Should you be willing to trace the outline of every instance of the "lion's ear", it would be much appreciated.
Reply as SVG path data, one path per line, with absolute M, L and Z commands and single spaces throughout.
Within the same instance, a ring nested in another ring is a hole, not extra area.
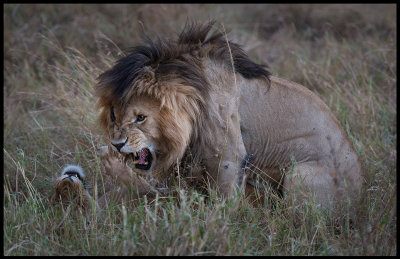
M 144 78 L 149 81 L 151 81 L 155 79 L 155 75 L 154 70 L 151 66 L 145 66 L 142 68 L 142 72 L 143 78 Z

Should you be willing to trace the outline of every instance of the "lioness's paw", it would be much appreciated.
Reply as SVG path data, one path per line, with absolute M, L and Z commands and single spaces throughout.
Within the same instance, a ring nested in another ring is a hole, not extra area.
M 102 161 L 107 160 L 113 159 L 117 159 L 123 161 L 125 160 L 125 158 L 121 153 L 117 152 L 114 150 L 109 146 L 101 146 L 98 150 L 102 159 Z
M 133 170 L 129 167 L 127 165 L 124 161 L 124 158 L 113 151 L 109 152 L 102 157 L 102 161 L 105 168 L 106 173 L 114 178 L 118 178 L 118 177 L 130 175 L 130 174 Z
M 109 147 L 107 146 L 102 146 L 98 148 L 99 154 L 100 152 L 100 157 L 103 157 L 109 153 Z

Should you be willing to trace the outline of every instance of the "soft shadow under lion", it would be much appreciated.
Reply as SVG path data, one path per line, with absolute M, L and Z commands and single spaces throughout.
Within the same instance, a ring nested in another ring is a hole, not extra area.
M 147 40 L 146 45 L 134 47 L 128 55 L 122 58 L 111 68 L 100 75 L 95 91 L 101 111 L 99 121 L 108 138 L 109 146 L 102 149 L 105 173 L 117 180 L 118 186 L 99 199 L 99 207 L 105 206 L 107 199 L 125 200 L 128 193 L 134 193 L 137 197 L 164 192 L 160 184 L 167 178 L 176 163 L 189 152 L 193 155 L 193 159 L 206 168 L 208 180 L 223 197 L 229 198 L 242 189 L 249 195 L 257 188 L 269 186 L 300 203 L 310 198 L 323 208 L 331 210 L 349 197 L 358 197 L 362 183 L 361 165 L 354 148 L 334 115 L 319 97 L 303 86 L 270 75 L 266 68 L 251 61 L 239 45 L 227 41 L 225 35 L 217 32 L 211 33 L 213 21 L 204 25 L 188 24 L 176 40 L 162 39 L 155 41 Z M 61 189 L 71 182 L 71 176 L 77 181 L 82 180 L 78 171 L 70 168 L 57 180 L 55 199 L 62 198 Z

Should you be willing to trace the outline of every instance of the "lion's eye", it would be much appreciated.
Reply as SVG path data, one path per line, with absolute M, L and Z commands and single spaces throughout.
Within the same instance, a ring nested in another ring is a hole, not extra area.
M 138 115 L 136 119 L 136 122 L 141 122 L 145 120 L 146 118 L 146 116 L 142 115 Z
M 114 112 L 114 108 L 115 107 L 111 106 L 110 111 L 110 116 L 113 123 L 116 119 Z

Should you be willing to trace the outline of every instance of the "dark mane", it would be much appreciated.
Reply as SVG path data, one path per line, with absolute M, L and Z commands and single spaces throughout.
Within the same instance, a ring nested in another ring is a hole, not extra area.
M 114 100 L 120 99 L 124 92 L 134 84 L 135 80 L 141 77 L 149 69 L 143 69 L 146 67 L 151 67 L 157 79 L 168 79 L 173 76 L 182 80 L 189 85 L 197 89 L 205 96 L 208 94 L 209 85 L 204 75 L 202 68 L 201 57 L 206 55 L 211 58 L 223 62 L 228 69 L 232 69 L 231 59 L 229 49 L 223 33 L 215 32 L 208 37 L 215 22 L 212 21 L 206 24 L 187 23 L 176 41 L 158 38 L 155 42 L 146 36 L 144 36 L 146 44 L 131 48 L 128 55 L 118 60 L 114 66 L 99 76 L 99 83 L 96 87 L 110 87 Z M 229 42 L 229 46 L 232 54 L 235 72 L 240 74 L 247 79 L 264 77 L 269 80 L 270 73 L 261 65 L 252 62 L 238 44 Z

